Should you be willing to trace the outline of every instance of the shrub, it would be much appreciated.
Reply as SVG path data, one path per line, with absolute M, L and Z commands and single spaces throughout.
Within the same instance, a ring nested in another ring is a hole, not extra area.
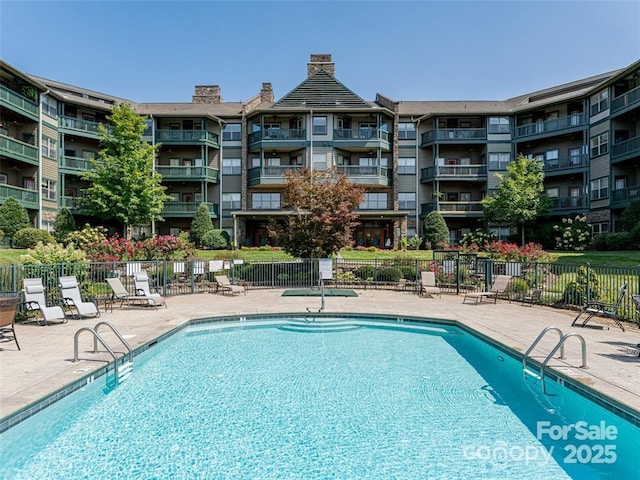
M 640 247 L 640 220 L 631 231 L 630 234 L 630 240 L 636 247 Z M 1 231 L 0 233 L 0 241 L 1 239 Z
M 228 244 L 228 240 L 225 238 L 223 230 L 213 229 L 206 232 L 203 236 L 201 240 L 201 245 L 207 249 L 216 250 L 221 250 L 226 248 Z
M 27 227 L 29 228 L 24 228 L 16 232 L 13 239 L 15 248 L 27 249 L 36 247 L 38 243 L 48 244 L 55 243 L 55 240 L 49 232 L 37 228 Z
M 497 240 L 495 236 L 483 229 L 479 228 L 472 232 L 465 234 L 462 238 L 460 244 L 464 247 L 470 251 L 476 252 L 485 250 L 488 245 L 492 242 Z
M 623 230 L 628 232 L 632 231 L 635 226 L 640 222 L 640 200 L 635 200 L 630 202 L 628 207 L 622 212 L 620 219 Z
M 586 216 L 576 215 L 575 219 L 567 218 L 562 218 L 562 224 L 553 226 L 555 233 L 556 249 L 570 251 L 583 251 L 590 242 L 591 237 L 590 226 L 587 222 Z
M 27 211 L 14 197 L 8 197 L 0 207 L 0 228 L 8 238 L 13 238 L 18 231 L 31 226 L 31 222 Z
M 58 213 L 55 220 L 53 227 L 54 231 L 53 235 L 57 242 L 62 243 L 66 243 L 68 235 L 73 232 L 76 231 L 77 227 L 74 218 L 69 209 L 63 207 Z
M 4 237 L 4 233 L 1 229 L 0 231 L 0 243 L 3 239 Z
M 416 279 L 416 268 L 412 266 L 404 265 L 403 266 L 396 267 L 400 269 L 402 276 L 402 278 L 412 281 Z
M 93 227 L 86 223 L 82 230 L 71 232 L 67 237 L 67 242 L 72 244 L 78 248 L 83 248 L 90 244 L 102 241 L 106 239 L 106 228 L 99 226 Z
M 508 295 L 513 296 L 517 298 L 521 298 L 524 294 L 528 292 L 529 288 L 529 285 L 525 279 L 519 278 L 512 278 L 508 285 L 506 292 Z
M 355 274 L 359 279 L 364 280 L 374 279 L 376 271 L 374 267 L 369 265 L 365 265 L 358 268 L 355 272 Z
M 438 211 L 432 211 L 426 215 L 423 225 L 423 234 L 425 243 L 430 244 L 432 248 L 441 248 L 449 243 L 449 230 L 443 217 Z
M 628 250 L 633 248 L 634 240 L 633 235 L 629 232 L 618 232 L 616 233 L 607 233 L 598 235 L 593 241 L 593 245 L 596 250 L 603 251 L 613 251 Z
M 379 270 L 376 275 L 375 280 L 383 282 L 398 282 L 402 277 L 402 272 L 399 268 L 393 267 L 385 268 Z
M 49 244 L 39 244 L 33 249 L 29 249 L 27 254 L 20 256 L 20 261 L 25 266 L 25 274 L 29 277 L 41 277 L 45 286 L 50 288 L 55 287 L 58 283 L 58 277 L 62 275 L 75 275 L 81 281 L 86 274 L 86 265 L 87 257 L 83 250 L 75 249 L 73 245 L 65 246 L 58 244 L 53 243 Z M 61 264 L 65 265 L 64 273 L 61 268 Z
M 208 232 L 215 230 L 210 215 L 209 210 L 206 204 L 201 204 L 197 210 L 192 221 L 189 232 L 189 239 L 198 247 L 204 246 L 204 239 Z
M 416 234 L 413 235 L 413 236 L 407 239 L 406 240 L 406 244 L 405 249 L 413 250 L 417 250 L 419 249 L 421 244 L 422 244 L 422 238 L 420 237 Z
M 563 303 L 567 304 L 580 306 L 584 305 L 590 300 L 598 300 L 600 297 L 600 290 L 599 281 L 596 273 L 593 271 L 588 272 L 586 267 L 580 266 L 577 271 L 575 280 L 570 282 L 567 284 L 563 293 Z M 589 294 L 587 297 L 587 289 Z

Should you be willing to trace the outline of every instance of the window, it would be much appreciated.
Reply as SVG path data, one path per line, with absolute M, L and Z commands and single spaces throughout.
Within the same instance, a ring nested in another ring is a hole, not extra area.
M 57 101 L 54 99 L 43 95 L 42 100 L 42 109 L 44 113 L 52 117 L 57 117 Z
M 223 141 L 241 141 L 242 129 L 242 124 L 228 124 L 224 126 L 223 133 Z
M 57 200 L 56 185 L 56 181 L 49 180 L 43 179 L 42 184 L 41 190 L 43 199 L 53 200 L 53 201 Z
M 241 208 L 241 193 L 222 193 L 222 210 L 236 210 Z
M 222 165 L 222 175 L 241 175 L 241 158 L 223 158 Z
M 570 148 L 569 151 L 570 163 L 572 166 L 576 166 L 581 165 L 581 148 L 577 147 L 578 148 Z
M 597 223 L 591 224 L 592 231 L 592 235 L 595 236 L 605 233 L 609 233 L 609 222 L 600 222 L 602 223 Z
M 412 157 L 398 157 L 398 174 L 414 174 L 416 170 L 416 159 Z
M 57 144 L 56 140 L 54 140 L 48 137 L 43 137 L 42 142 L 41 150 L 43 155 L 50 158 L 55 159 L 57 158 Z
M 368 139 L 375 138 L 375 135 L 377 128 L 376 124 L 372 123 L 359 123 L 359 139 Z
M 511 157 L 510 153 L 489 153 L 489 170 L 506 170 L 507 166 L 511 162 Z
M 359 209 L 387 209 L 387 193 L 365 193 L 365 197 L 364 201 L 360 204 Z
M 546 189 L 546 193 L 549 197 L 554 198 L 558 198 L 559 194 L 559 188 L 557 187 L 551 187 L 553 188 L 548 188 Z
M 327 116 L 317 116 L 319 117 L 313 116 L 313 135 L 327 135 Z
M 506 226 L 503 226 L 499 227 L 489 227 L 488 229 L 489 233 L 495 236 L 498 240 L 502 240 L 505 241 L 509 239 L 510 233 L 510 227 Z
M 8 182 L 8 175 L 4 173 L 0 173 L 0 184 L 7 184 Z
M 591 138 L 591 157 L 594 157 L 606 154 L 608 151 L 608 131 L 603 133 L 595 136 Z
M 149 119 L 146 119 L 145 121 L 144 119 L 145 129 L 143 132 L 142 136 L 152 136 L 153 126 L 153 120 Z
M 606 89 L 592 96 L 590 100 L 591 106 L 591 116 L 595 115 L 605 110 L 609 107 L 608 91 Z
M 550 150 L 552 151 L 547 151 L 545 155 L 546 165 L 549 168 L 557 168 L 559 164 L 558 161 L 559 155 L 559 151 L 557 150 Z
M 596 179 L 591 181 L 591 200 L 596 200 L 608 197 L 608 189 L 609 177 L 601 177 L 603 178 Z
M 398 123 L 398 140 L 416 140 L 416 128 L 414 123 Z
M 506 134 L 510 133 L 510 123 L 508 117 L 489 117 L 489 129 L 488 133 L 499 134 L 506 133 Z
M 313 156 L 313 169 L 315 170 L 322 171 L 327 170 L 327 155 L 324 153 L 314 153 Z
M 257 210 L 262 209 L 267 209 L 271 210 L 276 209 L 280 209 L 280 193 L 252 193 L 252 208 Z
M 415 210 L 416 206 L 416 197 L 415 193 L 398 193 L 398 208 L 402 210 Z

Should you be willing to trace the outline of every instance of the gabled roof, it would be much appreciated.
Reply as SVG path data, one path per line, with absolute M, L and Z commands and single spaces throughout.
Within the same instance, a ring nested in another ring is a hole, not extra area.
M 371 104 L 354 93 L 334 77 L 324 70 L 320 68 L 300 84 L 274 104 L 271 108 L 276 109 L 298 109 L 302 108 L 309 109 L 343 109 L 353 108 L 362 109 L 364 108 L 369 109 L 373 108 Z

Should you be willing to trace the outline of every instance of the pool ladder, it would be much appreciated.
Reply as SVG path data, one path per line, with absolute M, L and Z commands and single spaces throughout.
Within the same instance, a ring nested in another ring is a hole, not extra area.
M 106 321 L 100 321 L 94 328 L 86 327 L 82 327 L 75 333 L 74 340 L 74 362 L 78 362 L 78 338 L 83 331 L 87 331 L 91 333 L 93 337 L 94 345 L 93 353 L 98 353 L 98 343 L 99 341 L 109 354 L 113 357 L 114 373 L 114 379 L 111 386 L 116 386 L 131 376 L 133 369 L 133 359 L 132 350 L 130 346 L 113 324 Z M 99 333 L 98 330 L 100 326 L 106 326 L 111 330 L 126 348 L 128 352 L 122 356 L 123 361 L 119 366 L 119 360 L 116 354 Z M 128 360 L 125 359 L 128 355 Z M 107 377 L 107 384 L 109 382 Z
M 587 369 L 587 352 L 585 340 L 579 333 L 573 333 L 564 334 L 559 328 L 551 326 L 544 328 L 525 353 L 523 357 L 523 378 L 529 375 L 540 380 L 541 384 L 542 392 L 546 394 L 545 376 L 547 364 L 559 349 L 560 353 L 559 359 L 564 359 L 564 344 L 569 337 L 577 337 L 581 343 L 581 347 L 582 363 L 580 368 Z M 541 364 L 539 373 L 527 368 L 529 356 L 532 351 L 540 341 L 549 331 L 556 331 L 559 335 L 559 340 Z

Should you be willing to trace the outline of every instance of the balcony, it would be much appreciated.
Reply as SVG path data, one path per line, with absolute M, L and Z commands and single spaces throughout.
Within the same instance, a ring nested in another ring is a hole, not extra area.
M 60 206 L 68 209 L 72 212 L 76 213 L 80 209 L 82 200 L 81 197 L 63 196 L 60 200 Z
M 29 118 L 34 121 L 39 121 L 39 108 L 37 103 L 13 91 L 2 85 L 0 85 L 0 104 Z
M 39 165 L 39 161 L 38 148 L 34 146 L 17 140 L 8 136 L 0 134 L 0 155 L 2 155 L 34 165 Z
M 277 166 L 272 166 L 256 167 L 248 169 L 248 186 L 251 187 L 259 185 L 284 185 L 284 176 L 287 172 L 294 171 L 298 171 L 304 168 L 303 166 L 293 165 L 281 165 Z
M 91 169 L 91 164 L 87 159 L 80 157 L 67 156 L 63 156 L 61 159 L 59 168 L 61 173 L 71 174 L 80 176 L 82 173 Z
M 587 116 L 582 113 L 548 120 L 515 127 L 514 138 L 518 139 L 524 137 L 547 136 L 559 133 L 566 133 L 579 130 L 587 125 Z
M 427 131 L 421 135 L 421 147 L 435 142 L 442 143 L 483 143 L 487 137 L 487 133 L 485 128 L 454 128 L 452 129 L 438 129 Z
M 589 163 L 589 156 L 586 154 L 582 154 L 576 156 L 566 157 L 544 161 L 543 169 L 546 176 L 553 176 L 566 174 L 570 174 L 587 170 Z
M 99 138 L 99 127 L 98 129 L 99 122 L 91 121 L 73 117 L 60 116 L 58 123 L 60 130 L 66 133 L 70 133 L 95 139 Z
M 306 133 L 306 129 L 290 129 L 270 128 L 264 130 L 253 132 L 249 134 L 248 139 L 249 147 L 250 151 L 256 151 L 267 148 L 274 149 L 281 149 L 284 151 L 289 151 L 307 147 Z
M 636 186 L 628 187 L 622 189 L 614 190 L 611 193 L 610 206 L 613 208 L 627 208 L 630 202 L 636 200 L 640 200 L 640 186 Z
M 571 212 L 582 212 L 587 210 L 587 196 L 578 196 L 576 197 L 557 197 L 551 198 L 551 214 L 561 214 Z
M 167 145 L 205 145 L 216 148 L 219 148 L 219 135 L 207 130 L 156 130 L 156 135 L 155 142 Z
M 37 190 L 28 190 L 23 188 L 5 184 L 0 184 L 0 200 L 2 203 L 11 197 L 16 199 L 23 206 L 28 209 L 39 209 L 39 195 Z
M 487 177 L 487 168 L 486 164 L 479 164 L 475 165 L 440 165 L 432 166 L 421 169 L 421 182 L 428 182 L 436 179 L 441 180 L 447 180 L 482 181 L 486 181 Z
M 630 110 L 636 107 L 640 106 L 640 86 L 639 86 L 613 99 L 611 103 L 611 114 Z
M 639 156 L 640 156 L 640 136 L 637 136 L 623 142 L 619 142 L 612 146 L 611 153 L 611 163 L 615 163 Z
M 219 174 L 218 170 L 210 167 L 200 166 L 159 166 L 161 165 L 155 167 L 156 172 L 163 176 L 163 181 L 169 182 L 176 181 L 203 181 L 210 183 L 217 184 L 219 180 Z
M 162 214 L 163 217 L 193 217 L 195 214 L 199 206 L 203 203 L 207 206 L 210 214 L 212 218 L 217 218 L 218 214 L 218 204 L 216 204 L 205 202 L 188 202 L 170 201 L 164 203 Z
M 380 166 L 340 165 L 336 167 L 339 172 L 347 176 L 348 179 L 353 183 L 365 185 L 387 186 L 391 186 L 391 170 L 386 167 Z
M 366 128 L 361 129 L 334 129 L 333 143 L 335 147 L 345 149 L 374 150 L 381 149 L 388 152 L 390 148 L 390 133 L 382 129 Z
M 421 204 L 421 215 L 425 215 L 432 211 L 437 210 L 440 212 L 443 217 L 483 217 L 483 206 L 481 201 L 471 201 L 465 202 L 457 201 L 441 201 L 436 204 L 436 202 Z

